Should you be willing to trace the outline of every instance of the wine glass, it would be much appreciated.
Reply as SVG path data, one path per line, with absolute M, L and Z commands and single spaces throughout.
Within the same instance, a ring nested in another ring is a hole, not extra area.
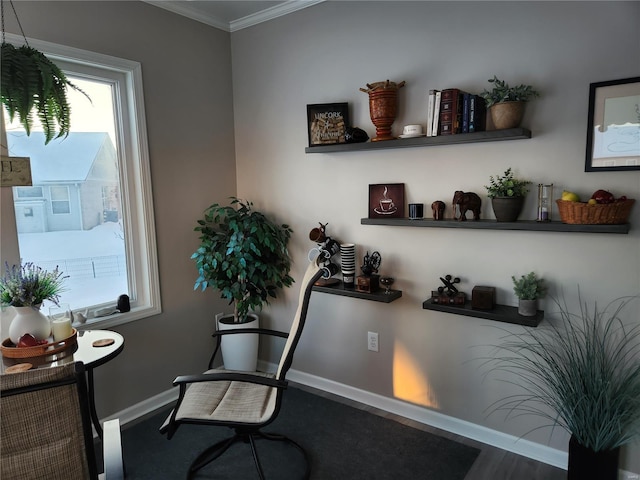
M 393 284 L 395 280 L 393 277 L 385 276 L 380 278 L 380 282 L 385 288 L 385 294 L 390 294 L 392 293 L 390 289 Z

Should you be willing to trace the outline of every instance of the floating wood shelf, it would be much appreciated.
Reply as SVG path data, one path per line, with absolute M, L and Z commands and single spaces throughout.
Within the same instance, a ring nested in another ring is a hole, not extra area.
M 331 294 L 380 302 L 389 303 L 401 297 L 402 295 L 402 291 L 392 289 L 389 294 L 384 293 L 384 289 L 381 289 L 373 293 L 366 293 L 357 291 L 354 287 L 345 287 L 342 281 L 337 284 L 326 286 L 322 286 L 314 285 L 312 288 L 314 291 Z
M 538 310 L 536 315 L 530 317 L 519 315 L 517 307 L 501 305 L 496 305 L 494 309 L 490 310 L 483 310 L 473 309 L 470 302 L 466 302 L 464 306 L 459 306 L 436 304 L 432 303 L 432 299 L 427 299 L 423 304 L 423 309 L 474 317 L 496 321 L 521 325 L 532 327 L 537 327 L 544 317 L 544 311 Z
M 510 129 L 489 131 L 430 137 L 421 137 L 391 140 L 385 141 L 342 144 L 324 145 L 313 146 L 305 148 L 305 153 L 324 153 L 375 150 L 394 148 L 419 147 L 449 145 L 471 143 L 489 142 L 526 139 L 531 138 L 531 131 L 524 128 L 516 128 Z
M 601 233 L 606 233 L 627 234 L 631 228 L 629 223 L 617 225 L 591 225 L 569 224 L 555 221 L 549 222 L 526 221 L 506 222 L 498 222 L 495 220 L 484 220 L 472 221 L 474 220 L 460 221 L 451 219 L 438 221 L 431 219 L 425 219 L 413 220 L 406 218 L 361 218 L 361 224 L 366 225 L 378 225 L 412 227 L 450 228 L 471 229 L 500 230 L 518 230 L 560 232 Z

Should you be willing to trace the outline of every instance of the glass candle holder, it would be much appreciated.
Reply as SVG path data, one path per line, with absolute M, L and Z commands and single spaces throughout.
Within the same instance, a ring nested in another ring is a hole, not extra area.
M 538 200 L 537 217 L 537 221 L 541 222 L 552 221 L 552 212 L 553 190 L 553 184 L 538 184 Z

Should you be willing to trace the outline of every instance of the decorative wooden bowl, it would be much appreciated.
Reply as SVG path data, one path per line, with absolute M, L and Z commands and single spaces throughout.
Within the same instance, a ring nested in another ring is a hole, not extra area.
M 18 347 L 8 338 L 3 341 L 0 347 L 3 356 L 10 358 L 26 358 L 44 356 L 55 354 L 68 348 L 77 343 L 77 330 L 72 328 L 72 335 L 64 340 L 58 341 L 53 341 L 45 344 L 28 347 Z

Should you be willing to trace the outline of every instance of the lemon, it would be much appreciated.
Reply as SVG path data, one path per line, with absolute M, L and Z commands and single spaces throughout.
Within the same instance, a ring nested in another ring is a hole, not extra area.
M 596 205 L 597 203 L 597 201 L 596 200 L 592 198 L 593 199 L 589 199 L 587 203 L 590 205 Z
M 578 202 L 580 201 L 579 196 L 576 194 L 572 192 L 568 191 L 564 191 L 563 190 L 561 199 L 565 201 Z

